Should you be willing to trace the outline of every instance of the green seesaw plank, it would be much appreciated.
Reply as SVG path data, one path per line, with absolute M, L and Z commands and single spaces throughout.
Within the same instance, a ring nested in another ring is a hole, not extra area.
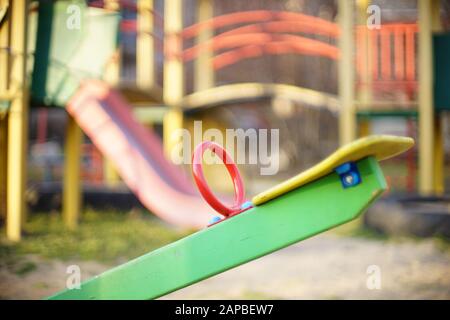
M 67 290 L 50 297 L 50 299 L 151 299 L 159 297 L 290 245 L 353 219 L 363 212 L 386 188 L 385 180 L 378 163 L 374 158 L 370 157 L 356 162 L 363 181 L 358 185 L 344 189 L 337 174 L 333 173 L 287 193 L 280 197 L 189 236 L 108 271 L 83 283 L 80 289 Z

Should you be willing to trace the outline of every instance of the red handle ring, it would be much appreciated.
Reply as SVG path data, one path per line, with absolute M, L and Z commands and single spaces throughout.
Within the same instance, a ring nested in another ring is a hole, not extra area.
M 244 202 L 245 195 L 243 182 L 241 176 L 237 167 L 233 160 L 226 151 L 219 145 L 210 141 L 205 141 L 197 146 L 193 154 L 192 167 L 194 179 L 201 194 L 208 204 L 218 212 L 226 217 L 241 210 L 241 207 Z M 208 149 L 209 149 L 219 157 L 225 165 L 232 179 L 235 193 L 234 199 L 234 203 L 231 207 L 224 204 L 215 196 L 209 187 L 204 176 L 202 166 L 203 152 Z

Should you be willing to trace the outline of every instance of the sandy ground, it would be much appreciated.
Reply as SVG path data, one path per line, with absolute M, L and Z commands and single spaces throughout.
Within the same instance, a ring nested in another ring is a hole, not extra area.
M 450 253 L 448 249 L 442 249 L 432 240 L 417 241 L 413 240 L 390 241 L 370 240 L 358 238 L 344 238 L 329 234 L 323 234 L 219 275 L 168 295 L 163 299 L 358 299 L 450 299 Z M 86 279 L 111 267 L 95 262 L 65 261 L 47 260 L 34 256 L 27 256 L 26 259 L 36 264 L 37 268 L 21 276 L 14 273 L 3 266 L 0 270 L 0 297 L 4 299 L 40 299 L 64 288 L 67 277 L 66 269 L 68 265 L 75 264 L 81 266 L 82 278 Z M 373 280 L 374 274 L 367 274 L 368 267 L 374 265 L 380 268 L 381 289 L 371 289 L 367 288 L 367 281 Z

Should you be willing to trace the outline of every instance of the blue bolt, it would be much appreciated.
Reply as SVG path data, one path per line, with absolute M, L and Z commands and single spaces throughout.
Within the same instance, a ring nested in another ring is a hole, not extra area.
M 341 182 L 344 188 L 352 187 L 357 185 L 361 183 L 361 177 L 359 173 L 358 169 L 355 163 L 351 162 L 347 162 L 335 168 L 335 172 L 339 175 Z
M 346 186 L 352 186 L 356 185 L 360 183 L 360 179 L 359 175 L 355 172 L 350 172 L 344 176 L 342 180 L 343 182 Z

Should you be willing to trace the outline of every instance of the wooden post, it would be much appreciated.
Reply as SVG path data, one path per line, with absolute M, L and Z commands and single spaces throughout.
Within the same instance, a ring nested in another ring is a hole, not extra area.
M 212 51 L 208 50 L 200 53 L 194 63 L 194 91 L 199 91 L 214 87 L 214 72 L 212 64 Z M 202 22 L 211 19 L 213 16 L 213 4 L 211 0 L 198 0 L 197 15 L 197 22 Z M 213 37 L 214 31 L 211 29 L 206 29 L 201 31 L 197 38 L 197 43 L 199 44 L 205 42 L 209 40 Z
M 182 0 L 165 0 L 164 17 L 165 43 L 164 77 L 163 94 L 163 99 L 166 105 L 171 108 L 164 117 L 163 124 L 163 136 L 165 153 L 170 158 L 171 151 L 176 144 L 179 143 L 179 139 L 172 134 L 183 127 L 183 115 L 180 104 L 184 94 L 184 82 L 183 63 L 180 56 L 182 48 L 182 39 L 179 37 L 183 27 Z
M 11 83 L 11 89 L 14 94 L 10 107 L 8 119 L 8 139 L 7 164 L 8 168 L 7 173 L 7 219 L 6 230 L 8 239 L 18 242 L 21 238 L 21 226 L 26 213 L 25 195 L 26 183 L 27 136 L 28 126 L 28 87 L 26 75 L 27 40 L 28 0 L 16 0 L 11 3 L 12 7 L 11 18 L 11 38 L 11 51 L 13 56 L 11 74 L 11 79 L 15 79 Z
M 152 33 L 154 32 L 154 19 L 152 9 L 153 11 L 154 0 L 138 0 L 137 5 L 138 9 L 137 16 L 137 29 L 136 52 L 136 80 L 137 86 L 141 89 L 149 89 L 153 88 L 155 84 L 154 45 L 154 41 Z
M 434 189 L 434 131 L 433 127 L 434 121 L 433 94 L 433 72 L 432 68 L 433 64 L 432 35 L 432 3 L 428 0 L 418 0 L 419 30 L 419 68 L 418 72 L 419 82 L 418 94 L 419 106 L 419 133 L 419 192 L 424 195 L 432 194 Z
M 354 61 L 353 57 L 354 47 L 354 23 L 353 2 L 346 0 L 338 0 L 339 23 L 341 31 L 339 39 L 340 56 L 338 68 L 338 77 L 340 104 L 339 127 L 339 132 L 340 144 L 343 145 L 352 141 L 356 138 L 356 118 L 354 100 Z
M 70 229 L 75 229 L 78 223 L 78 220 L 81 208 L 81 184 L 80 173 L 81 151 L 81 146 L 83 134 L 80 128 L 72 117 L 68 115 L 68 119 L 66 131 L 65 152 L 64 174 L 63 191 L 63 219 L 66 226 Z

